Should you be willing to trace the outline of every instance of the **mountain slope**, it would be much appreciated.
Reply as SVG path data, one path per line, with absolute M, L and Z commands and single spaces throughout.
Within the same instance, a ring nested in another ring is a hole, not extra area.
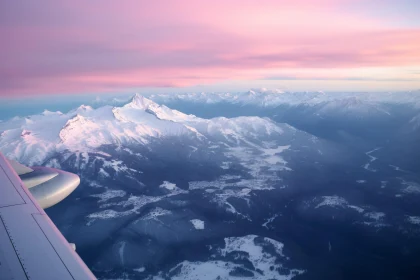
M 249 118 L 245 117 L 231 119 L 221 118 L 207 120 L 184 114 L 178 111 L 157 104 L 149 99 L 136 94 L 130 102 L 120 107 L 105 106 L 96 109 L 83 105 L 76 109 L 64 114 L 60 112 L 49 112 L 24 118 L 15 118 L 9 121 L 0 123 L 0 150 L 8 156 L 29 165 L 38 164 L 56 152 L 61 152 L 66 150 L 82 152 L 93 151 L 103 145 L 115 145 L 136 144 L 145 145 L 154 139 L 172 137 L 186 137 L 194 141 L 208 141 L 212 139 L 237 142 L 246 139 L 264 139 L 264 135 L 281 134 L 282 130 L 270 120 L 256 117 Z

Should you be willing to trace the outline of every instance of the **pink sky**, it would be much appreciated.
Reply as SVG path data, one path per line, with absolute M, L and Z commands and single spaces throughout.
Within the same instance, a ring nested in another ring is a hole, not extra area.
M 294 80 L 319 80 L 319 87 L 328 85 L 322 81 L 342 81 L 341 90 L 349 90 L 350 83 L 357 80 L 370 81 L 370 88 L 385 81 L 395 81 L 395 90 L 401 83 L 414 88 L 420 88 L 420 21 L 416 16 L 420 10 L 420 5 L 414 0 L 391 1 L 331 0 L 262 0 L 256 1 L 237 0 L 211 1 L 189 0 L 120 1 L 102 0 L 80 1 L 25 1 L 18 0 L 0 2 L 0 96 L 8 96 L 36 94 L 123 91 L 136 88 L 185 87 L 223 83 L 239 84 L 243 82 L 271 80 L 277 80 L 283 84 L 289 79 Z

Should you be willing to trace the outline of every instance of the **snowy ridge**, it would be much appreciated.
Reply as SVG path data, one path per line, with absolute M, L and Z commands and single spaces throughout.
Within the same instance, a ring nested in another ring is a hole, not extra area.
M 352 205 L 349 204 L 348 201 L 341 197 L 335 195 L 333 196 L 324 196 L 320 198 L 323 200 L 314 207 L 315 209 L 323 207 L 330 207 L 337 208 L 350 209 L 355 211 L 359 213 L 364 213 L 365 211 L 366 210 L 358 206 Z M 317 197 L 314 201 L 318 201 Z
M 102 209 L 111 207 L 120 206 L 126 209 L 130 209 L 119 212 L 112 209 L 107 209 L 89 214 L 86 218 L 88 219 L 87 225 L 89 226 L 93 223 L 98 220 L 111 219 L 130 215 L 134 214 L 138 214 L 140 209 L 147 205 L 151 203 L 157 202 L 169 197 L 174 196 L 181 194 L 187 193 L 188 192 L 178 188 L 177 189 L 165 195 L 159 196 L 148 196 L 144 195 L 140 196 L 130 195 L 128 198 L 116 203 L 106 203 L 108 199 L 103 199 L 103 198 L 108 196 L 109 190 L 104 193 L 96 196 L 102 198 L 98 201 L 99 209 Z M 157 212 L 154 214 L 149 214 L 155 217 L 165 215 L 169 213 L 162 209 L 156 209 Z M 151 219 L 150 217 L 146 219 Z
M 374 108 L 385 113 L 382 108 L 377 106 L 377 104 L 407 104 L 420 108 L 420 91 L 370 93 L 368 92 L 344 93 L 337 92 L 335 93 L 326 93 L 321 91 L 309 92 L 286 92 L 277 89 L 269 90 L 265 88 L 253 89 L 247 92 L 227 93 L 207 93 L 203 92 L 199 93 L 169 94 L 156 94 L 150 95 L 150 99 L 159 102 L 163 102 L 167 103 L 181 101 L 210 104 L 221 103 L 232 103 L 246 105 L 255 105 L 265 107 L 273 107 L 286 104 L 291 106 L 306 105 L 311 106 L 323 104 L 329 108 L 333 106 L 338 106 L 343 107 L 349 110 L 355 109 L 359 110 L 360 105 Z
M 161 207 L 157 207 L 152 210 L 146 215 L 139 219 L 142 220 L 155 220 L 159 217 L 161 216 L 170 215 L 172 212 L 168 210 L 160 208 Z
M 303 203 L 306 209 L 324 209 L 329 211 L 333 209 L 338 210 L 348 210 L 348 212 L 344 212 L 348 218 L 353 217 L 358 217 L 353 219 L 353 224 L 358 225 L 371 227 L 376 229 L 376 230 L 390 226 L 390 224 L 385 213 L 377 211 L 374 207 L 369 206 L 365 205 L 361 206 L 355 205 L 350 204 L 347 200 L 339 196 L 336 195 L 332 196 L 328 196 L 316 197 L 311 201 Z M 327 215 L 333 219 L 335 219 L 335 214 L 339 211 L 335 211 L 328 214 Z M 411 222 L 407 216 L 407 221 Z
M 415 182 L 411 182 L 402 180 L 402 184 L 405 188 L 401 191 L 406 194 L 416 195 L 420 194 L 420 184 L 419 184 Z
M 420 130 L 420 114 L 417 115 L 411 119 L 409 123 L 411 127 L 411 128 L 413 131 Z
M 99 199 L 98 203 L 103 203 L 109 200 L 110 199 L 117 197 L 124 197 L 126 194 L 126 192 L 122 190 L 107 190 L 103 193 L 91 195 L 91 197 L 99 198 L 100 200 Z
M 351 96 L 353 97 L 346 97 L 339 99 L 327 100 L 319 104 L 320 106 L 318 113 L 321 114 L 327 114 L 335 112 L 339 109 L 339 113 L 342 115 L 349 115 L 357 117 L 367 116 L 373 114 L 381 114 L 390 115 L 390 113 L 388 112 L 375 102 L 364 100 L 360 97 Z
M 104 106 L 96 109 L 83 105 L 65 114 L 58 112 L 45 112 L 39 115 L 30 116 L 26 118 L 16 118 L 0 123 L 0 149 L 6 156 L 28 165 L 42 164 L 44 160 L 54 153 L 66 151 L 77 152 L 97 152 L 102 145 L 147 144 L 154 138 L 185 136 L 198 141 L 222 139 L 232 143 L 238 143 L 258 138 L 264 135 L 281 134 L 282 130 L 278 125 L 270 120 L 256 117 L 242 117 L 230 119 L 225 118 L 203 119 L 161 106 L 151 100 L 136 94 L 128 103 L 120 107 Z

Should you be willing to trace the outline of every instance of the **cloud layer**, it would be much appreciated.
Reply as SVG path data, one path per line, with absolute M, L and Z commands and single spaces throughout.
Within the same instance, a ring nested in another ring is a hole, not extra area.
M 118 1 L 105 0 L 79 1 L 28 1 L 15 0 L 0 3 L 0 34 L 2 41 L 0 48 L 0 95 L 83 92 L 94 91 L 118 90 L 145 86 L 150 87 L 178 87 L 232 80 L 249 80 L 280 76 L 310 79 L 353 79 L 358 78 L 375 79 L 377 75 L 401 80 L 416 79 L 420 70 L 420 22 L 407 12 L 406 20 L 402 22 L 400 11 L 411 5 L 418 7 L 415 1 L 381 1 L 382 11 L 391 11 L 384 14 L 370 4 L 376 1 L 324 0 L 307 1 L 271 0 L 253 1 L 241 0 L 219 1 L 136 1 L 132 0 Z

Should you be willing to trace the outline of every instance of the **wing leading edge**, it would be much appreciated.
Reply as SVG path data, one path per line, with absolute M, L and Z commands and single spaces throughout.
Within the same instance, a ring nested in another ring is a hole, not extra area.
M 42 209 L 26 187 L 24 187 L 19 177 L 4 156 L 0 152 L 0 279 L 41 279 L 45 280 L 54 279 L 96 279 L 92 273 Z

